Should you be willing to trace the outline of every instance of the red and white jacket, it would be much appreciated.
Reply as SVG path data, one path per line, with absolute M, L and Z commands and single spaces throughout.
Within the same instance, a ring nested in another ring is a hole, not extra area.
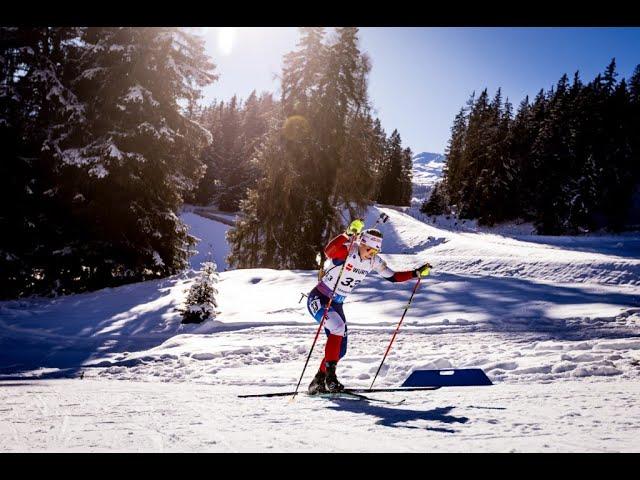
M 362 259 L 359 254 L 359 242 L 354 242 L 350 251 L 347 251 L 351 240 L 345 233 L 331 240 L 324 250 L 327 259 L 324 266 L 324 274 L 317 286 L 318 290 L 330 298 L 336 284 L 342 265 L 346 262 L 340 281 L 335 292 L 334 302 L 342 303 L 346 297 L 373 269 L 384 278 L 392 282 L 403 282 L 415 277 L 414 271 L 395 272 L 389 268 L 385 261 L 378 254 L 369 259 Z

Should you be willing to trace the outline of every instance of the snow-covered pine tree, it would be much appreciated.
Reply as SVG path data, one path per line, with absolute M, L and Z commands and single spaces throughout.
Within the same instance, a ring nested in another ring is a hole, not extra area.
M 208 319 L 213 318 L 216 314 L 217 303 L 216 298 L 218 291 L 214 286 L 219 280 L 219 276 L 216 263 L 212 261 L 202 262 L 199 273 L 189 290 L 186 300 L 185 308 L 181 310 L 183 317 L 182 324 L 195 323 L 201 323 Z
M 59 163 L 50 148 L 53 139 L 62 137 L 71 129 L 85 121 L 85 107 L 70 88 L 70 81 L 76 73 L 74 59 L 78 57 L 80 48 L 77 41 L 83 29 L 71 27 L 1 27 L 0 32 L 0 142 L 3 158 L 0 164 L 0 229 L 3 233 L 0 237 L 0 296 L 9 298 L 38 293 L 49 293 L 56 285 L 59 273 L 68 269 L 66 265 L 70 258 L 66 247 L 70 232 Z
M 71 200 L 68 211 L 67 226 L 74 234 L 68 257 L 74 259 L 74 270 L 62 278 L 70 290 L 94 288 L 171 274 L 186 266 L 190 247 L 194 241 L 176 214 L 186 192 L 190 191 L 203 173 L 199 153 L 210 138 L 206 130 L 188 118 L 187 109 L 200 95 L 200 88 L 215 80 L 214 66 L 204 52 L 204 41 L 184 28 L 104 28 L 92 27 L 85 30 L 80 40 L 82 49 L 73 86 L 77 96 L 86 108 L 86 122 L 50 141 L 50 147 L 61 164 L 65 166 L 66 188 Z

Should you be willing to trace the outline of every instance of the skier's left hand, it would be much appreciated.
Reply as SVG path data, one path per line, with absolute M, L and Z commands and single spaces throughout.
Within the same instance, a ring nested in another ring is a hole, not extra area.
M 424 276 L 428 276 L 432 267 L 432 265 L 428 263 L 425 263 L 425 264 L 421 266 L 414 270 L 414 273 L 416 277 Z
M 364 226 L 364 221 L 361 219 L 354 219 L 356 220 L 352 221 L 347 230 L 347 233 L 350 235 L 362 233 L 361 232 Z

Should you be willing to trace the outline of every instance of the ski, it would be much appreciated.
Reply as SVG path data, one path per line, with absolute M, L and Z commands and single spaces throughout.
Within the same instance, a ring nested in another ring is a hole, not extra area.
M 345 389 L 342 393 L 356 394 L 382 392 L 398 392 L 419 391 L 434 390 L 441 387 L 436 386 L 430 386 L 426 387 L 412 387 L 380 388 L 371 389 L 363 388 Z M 271 397 L 290 396 L 296 392 L 290 391 L 285 392 L 274 392 L 259 394 L 238 395 L 239 398 Z
M 324 393 L 312 395 L 307 394 L 308 396 L 313 397 L 332 399 L 343 399 L 359 401 L 364 401 L 376 403 L 381 403 L 389 405 L 400 405 L 404 403 L 407 399 L 403 399 L 399 401 L 391 401 L 369 397 L 361 394 L 355 393 L 351 391 L 341 391 L 343 392 L 329 393 Z

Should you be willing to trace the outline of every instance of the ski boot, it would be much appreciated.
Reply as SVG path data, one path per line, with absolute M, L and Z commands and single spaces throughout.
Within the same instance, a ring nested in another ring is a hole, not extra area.
M 309 383 L 308 392 L 310 395 L 314 395 L 327 392 L 325 385 L 326 374 L 320 370 L 318 371 L 310 384 Z
M 344 386 L 337 380 L 336 371 L 337 361 L 327 361 L 326 364 L 326 376 L 325 383 L 326 391 L 330 393 L 336 393 L 344 391 Z

